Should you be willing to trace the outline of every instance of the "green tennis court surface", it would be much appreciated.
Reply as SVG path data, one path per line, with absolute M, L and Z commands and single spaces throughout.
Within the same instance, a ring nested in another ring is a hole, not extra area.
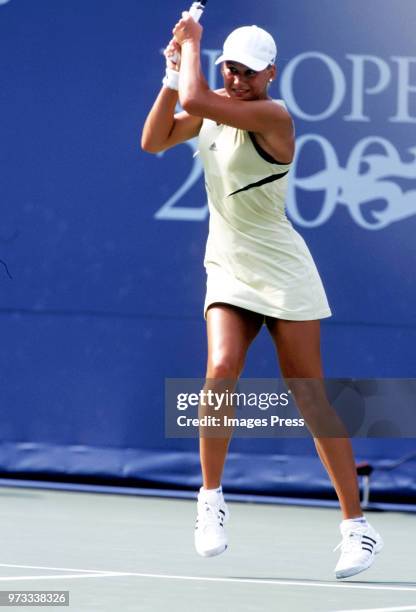
M 57 609 L 85 612 L 97 610 L 112 612 L 196 610 L 202 612 L 220 609 L 235 611 L 329 612 L 367 610 L 389 612 L 416 610 L 416 566 L 414 555 L 416 540 L 416 521 L 414 515 L 397 513 L 368 513 L 367 517 L 384 538 L 385 546 L 372 568 L 354 578 L 338 582 L 332 573 L 339 554 L 331 552 L 341 539 L 338 529 L 340 514 L 338 510 L 229 502 L 231 519 L 228 525 L 229 549 L 219 557 L 205 559 L 197 556 L 193 548 L 193 533 L 196 505 L 194 501 L 2 487 L 0 491 L 1 542 L 0 569 L 0 590 L 70 591 L 70 606 Z M 11 610 L 32 608 L 0 607 Z M 35 607 L 46 610 L 52 607 Z

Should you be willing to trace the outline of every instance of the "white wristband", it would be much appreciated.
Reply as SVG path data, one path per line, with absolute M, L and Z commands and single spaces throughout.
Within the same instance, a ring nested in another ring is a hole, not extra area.
M 166 71 L 165 76 L 162 81 L 163 85 L 166 87 L 177 91 L 179 88 L 179 72 L 175 70 L 166 67 Z

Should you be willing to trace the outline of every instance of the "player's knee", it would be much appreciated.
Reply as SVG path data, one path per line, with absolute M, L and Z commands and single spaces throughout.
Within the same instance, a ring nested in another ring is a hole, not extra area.
M 207 378 L 218 379 L 235 380 L 239 377 L 242 367 L 242 365 L 239 359 L 232 355 L 221 353 L 214 355 L 209 359 L 207 367 Z
M 294 397 L 297 405 L 302 414 L 306 419 L 318 415 L 322 414 L 322 410 L 328 408 L 328 402 L 327 400 L 324 386 L 321 380 L 317 379 L 292 379 L 289 384 L 289 386 Z

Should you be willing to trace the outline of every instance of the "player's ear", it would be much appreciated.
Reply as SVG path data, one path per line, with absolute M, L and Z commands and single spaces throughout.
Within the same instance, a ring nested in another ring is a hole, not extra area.
M 268 66 L 267 70 L 269 71 L 269 80 L 275 80 L 277 75 L 277 68 L 275 64 L 271 64 L 273 65 Z

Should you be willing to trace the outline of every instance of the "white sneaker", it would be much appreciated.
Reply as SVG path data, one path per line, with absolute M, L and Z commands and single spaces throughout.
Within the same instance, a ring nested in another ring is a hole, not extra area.
M 334 550 L 335 551 L 341 547 L 341 556 L 335 568 L 335 574 L 337 579 L 346 578 L 357 574 L 365 570 L 371 566 L 375 559 L 375 555 L 379 553 L 383 547 L 384 543 L 380 535 L 368 523 L 355 526 L 350 524 L 345 525 L 341 522 L 340 529 L 342 536 L 342 540 Z
M 224 523 L 229 519 L 229 512 L 224 500 L 221 489 L 207 492 L 201 487 L 198 497 L 197 510 L 198 512 L 195 527 L 195 546 L 196 550 L 201 556 L 208 557 L 218 555 L 224 552 L 227 547 L 227 538 L 224 527 Z

